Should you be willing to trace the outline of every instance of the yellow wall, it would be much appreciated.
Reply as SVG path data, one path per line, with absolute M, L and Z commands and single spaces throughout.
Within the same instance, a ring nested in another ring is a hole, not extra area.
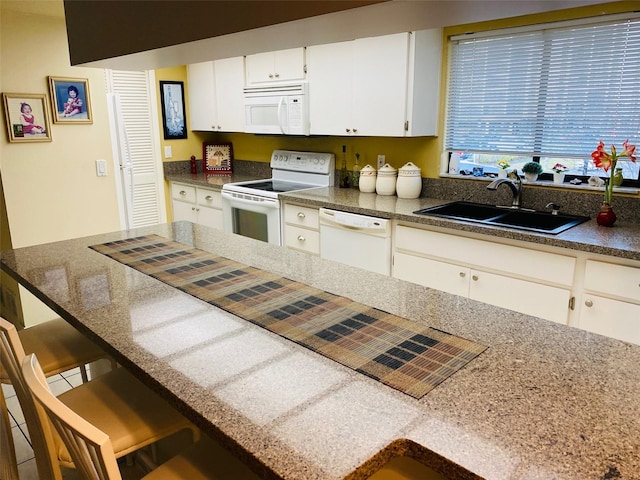
M 95 68 L 70 67 L 65 21 L 63 17 L 49 16 L 38 13 L 25 13 L 13 10 L 14 1 L 1 0 L 0 5 L 0 88 L 1 92 L 18 93 L 48 94 L 48 76 L 88 78 L 92 104 L 93 124 L 72 125 L 50 123 L 52 142 L 24 143 L 8 143 L 5 120 L 1 126 L 5 130 L 0 136 L 0 168 L 6 211 L 0 218 L 2 222 L 3 248 L 9 243 L 5 237 L 10 229 L 10 242 L 14 248 L 117 230 L 120 228 L 103 71 Z M 25 301 L 24 290 L 21 294 L 25 319 L 39 321 L 52 314 L 38 302 Z M 96 177 L 95 159 L 106 159 L 108 167 L 108 177 Z M 42 8 L 31 10 L 48 12 L 47 3 L 33 0 L 32 5 L 42 4 Z M 17 288 L 3 278 L 3 288 L 11 288 L 17 297 Z
M 378 154 L 385 154 L 388 163 L 397 168 L 410 161 L 421 168 L 423 177 L 438 178 L 440 171 L 440 162 L 443 145 L 442 134 L 438 137 L 398 138 L 376 137 L 304 137 L 262 136 L 238 133 L 225 134 L 189 132 L 190 142 L 184 144 L 189 147 L 180 158 L 174 154 L 173 160 L 187 160 L 194 151 L 198 152 L 197 159 L 201 157 L 201 141 L 229 141 L 233 143 L 234 157 L 242 160 L 269 161 L 271 152 L 275 149 L 285 149 L 334 152 L 339 163 L 341 159 L 342 145 L 347 145 L 348 159 L 348 167 L 352 168 L 355 152 L 360 153 L 360 167 L 370 162 L 374 167 Z M 488 30 L 614 13 L 632 11 L 638 8 L 638 1 L 622 1 L 590 6 L 543 13 L 486 22 L 448 27 L 444 29 L 445 45 L 447 37 L 466 32 Z M 439 132 L 443 132 L 446 100 L 446 89 L 442 87 Z M 446 86 L 447 49 L 445 47 L 442 65 L 442 85 Z M 178 73 L 174 80 L 185 79 L 187 70 Z M 158 72 L 174 74 L 166 69 Z M 200 145 L 195 145 L 196 140 Z M 188 94 L 188 84 L 186 88 Z

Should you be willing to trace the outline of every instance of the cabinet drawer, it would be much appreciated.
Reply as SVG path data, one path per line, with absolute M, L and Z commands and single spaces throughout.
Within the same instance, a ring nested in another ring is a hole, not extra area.
M 221 193 L 217 191 L 209 190 L 205 189 L 197 188 L 196 194 L 197 198 L 197 203 L 200 205 L 213 208 L 222 209 Z
M 569 286 L 573 284 L 576 259 L 572 257 L 539 251 L 464 237 L 408 227 L 400 225 L 396 231 L 396 248 L 435 257 L 463 265 L 476 266 L 508 273 L 512 275 L 527 277 L 550 283 L 555 283 Z
M 318 209 L 316 208 L 303 207 L 297 205 L 285 204 L 285 223 L 301 226 L 308 228 L 319 229 L 319 222 Z
M 633 301 L 640 301 L 640 268 L 637 268 L 629 266 L 617 265 L 591 260 L 587 260 L 586 265 L 584 285 L 585 289 L 606 294 L 627 298 Z
M 320 240 L 318 231 L 311 230 L 294 226 L 288 225 L 285 228 L 285 243 L 287 247 L 318 255 L 320 251 Z
M 171 183 L 171 192 L 172 198 L 177 200 L 194 203 L 196 202 L 196 189 L 194 186 L 190 186 L 181 184 Z

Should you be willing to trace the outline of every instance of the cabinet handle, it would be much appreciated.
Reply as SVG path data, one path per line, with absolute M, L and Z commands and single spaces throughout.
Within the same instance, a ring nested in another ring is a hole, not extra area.
M 478 277 L 477 275 L 473 275 L 472 278 L 474 281 L 478 281 Z
M 207 195 L 205 198 L 206 201 L 212 201 L 213 199 L 214 198 L 210 195 Z
M 593 301 L 591 300 L 586 300 L 585 302 L 585 306 L 590 307 L 594 306 L 593 305 Z
M 196 212 L 194 211 L 196 211 L 196 207 L 192 207 L 192 211 Z
M 273 78 L 273 74 L 269 73 L 271 74 L 268 74 L 269 79 L 270 78 Z
M 186 195 L 186 191 L 183 190 L 179 192 L 180 197 L 181 196 L 185 196 Z
M 302 212 L 298 212 L 297 217 L 301 219 L 304 219 L 305 218 L 305 214 Z
M 358 131 L 358 130 L 354 128 L 353 131 L 355 133 L 359 132 Z
M 277 78 L 279 78 L 279 73 L 276 73 L 275 76 Z
M 459 272 L 459 276 L 462 278 L 464 278 L 466 275 L 466 273 L 464 272 Z
M 345 129 L 346 133 L 350 133 L 352 131 L 348 128 Z
M 304 236 L 300 235 L 297 238 L 298 241 L 303 242 L 306 240 Z

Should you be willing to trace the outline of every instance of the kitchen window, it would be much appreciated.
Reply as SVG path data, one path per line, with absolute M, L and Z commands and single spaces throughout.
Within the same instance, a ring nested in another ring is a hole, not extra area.
M 455 36 L 450 39 L 449 82 L 445 149 L 449 163 L 448 173 L 496 173 L 498 161 L 506 159 L 514 169 L 529 161 L 541 162 L 545 172 L 541 178 L 551 178 L 551 168 L 556 162 L 568 166 L 567 179 L 579 178 L 584 182 L 592 175 L 605 176 L 604 171 L 595 167 L 590 156 L 601 140 L 620 149 L 627 138 L 633 144 L 640 144 L 640 18 L 637 13 L 536 26 Z M 633 163 L 624 158 L 616 165 L 623 170 L 624 186 L 640 187 L 640 161 Z

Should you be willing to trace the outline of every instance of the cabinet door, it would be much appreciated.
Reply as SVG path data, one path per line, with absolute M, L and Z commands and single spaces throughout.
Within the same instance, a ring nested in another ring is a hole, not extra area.
M 243 94 L 244 78 L 244 61 L 243 57 L 236 57 L 227 59 L 217 60 L 214 62 L 215 72 L 215 93 L 217 117 L 217 130 L 228 132 L 244 132 L 244 98 Z
M 472 269 L 469 290 L 469 298 L 512 310 L 563 324 L 567 324 L 569 309 L 569 303 L 571 294 L 570 290 L 559 288 Z
M 353 97 L 353 54 L 354 42 L 351 41 L 307 47 L 310 109 L 310 133 L 315 134 L 344 136 L 352 133 L 354 128 L 351 117 Z
M 219 230 L 223 230 L 223 217 L 222 210 L 207 207 L 199 205 L 197 208 L 197 223 L 205 226 Z
M 246 76 L 248 84 L 271 82 L 277 82 L 301 80 L 305 79 L 304 66 L 304 48 L 301 47 L 292 49 L 254 54 L 246 56 Z
M 190 221 L 196 223 L 197 221 L 196 209 L 196 205 L 191 203 L 183 202 L 174 200 L 172 203 L 173 217 L 173 221 Z
M 435 289 L 462 296 L 467 297 L 469 293 L 469 275 L 470 271 L 468 268 L 415 256 L 397 252 L 395 252 L 393 262 L 393 277 Z
M 305 80 L 305 49 L 301 47 L 302 48 L 297 48 L 282 50 L 274 52 L 275 77 L 280 81 L 288 81 Z
M 375 136 L 404 136 L 407 107 L 407 93 L 409 32 L 355 40 L 354 57 L 353 123 L 358 135 Z
M 187 89 L 189 100 L 189 112 L 190 122 L 189 126 L 192 130 L 207 131 L 211 131 L 216 130 L 216 108 L 214 70 L 214 62 L 203 62 L 188 65 L 188 82 Z
M 589 294 L 583 295 L 578 327 L 582 329 L 624 341 L 640 344 L 640 305 L 620 301 Z

